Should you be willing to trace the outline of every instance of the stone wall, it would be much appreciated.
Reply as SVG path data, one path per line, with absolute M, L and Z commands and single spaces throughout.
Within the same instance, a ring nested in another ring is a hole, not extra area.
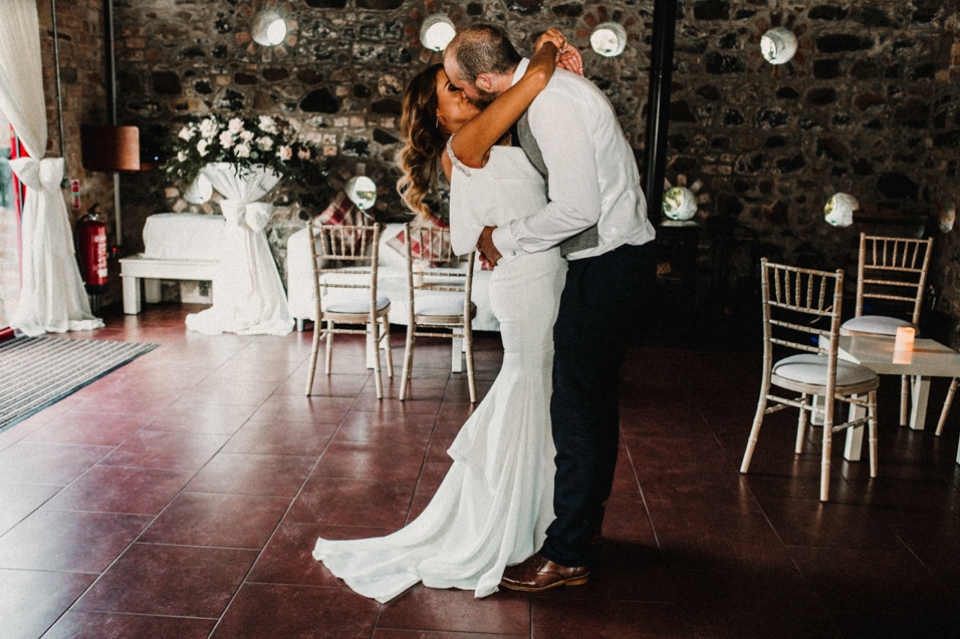
M 702 0 L 684 4 L 678 30 L 671 119 L 668 180 L 683 174 L 688 181 L 702 180 L 712 202 L 705 209 L 705 234 L 712 250 L 714 277 L 737 279 L 750 271 L 747 263 L 758 255 L 817 268 L 855 267 L 857 238 L 860 232 L 918 236 L 935 232 L 936 219 L 948 200 L 955 197 L 960 118 L 956 110 L 957 93 L 954 34 L 958 3 L 934 0 L 894 1 L 806 2 Z M 799 37 L 799 50 L 793 62 L 773 67 L 760 56 L 760 35 L 774 26 L 788 27 Z M 861 202 L 854 226 L 838 230 L 823 223 L 823 207 L 830 194 L 847 191 Z
M 698 264 L 701 294 L 712 294 L 750 285 L 758 255 L 803 265 L 831 268 L 852 266 L 858 232 L 916 235 L 934 231 L 939 211 L 956 198 L 957 149 L 960 145 L 956 45 L 957 0 L 852 0 L 836 3 L 777 0 L 700 0 L 679 3 L 667 180 L 698 185 L 701 202 Z M 510 0 L 506 2 L 435 2 L 388 0 L 204 1 L 144 0 L 117 3 L 121 123 L 141 125 L 147 139 L 168 140 L 184 120 L 210 113 L 278 114 L 300 123 L 303 133 L 323 146 L 331 164 L 334 189 L 360 168 L 379 183 L 378 217 L 394 220 L 404 214 L 394 190 L 400 95 L 409 78 L 439 56 L 422 48 L 417 35 L 424 16 L 445 12 L 459 25 L 480 19 L 505 25 L 523 51 L 548 25 L 563 28 L 584 53 L 586 74 L 610 96 L 626 133 L 642 159 L 653 0 L 589 3 L 566 0 Z M 135 251 L 143 218 L 151 212 L 189 209 L 173 185 L 163 184 L 157 173 L 124 177 L 126 243 Z M 318 212 L 329 194 L 305 193 L 289 187 L 275 192 L 277 212 L 268 232 L 281 270 L 286 236 L 302 226 L 299 211 Z M 939 245 L 933 280 L 942 291 L 941 306 L 960 318 L 960 291 L 955 284 L 960 250 L 950 234 Z M 271 49 L 253 43 L 249 32 L 253 14 L 266 3 L 285 14 L 290 31 L 284 44 Z M 800 51 L 792 62 L 774 68 L 759 53 L 759 37 L 771 26 L 788 26 L 799 36 Z M 589 50 L 590 28 L 609 19 L 623 24 L 630 40 L 623 56 L 607 60 Z M 855 226 L 838 230 L 823 223 L 823 204 L 837 191 L 852 193 L 862 203 Z

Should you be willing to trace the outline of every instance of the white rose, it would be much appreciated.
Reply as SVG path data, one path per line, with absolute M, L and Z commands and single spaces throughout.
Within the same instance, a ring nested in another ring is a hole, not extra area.
M 228 129 L 231 133 L 236 134 L 244 130 L 243 120 L 239 118 L 234 118 L 229 121 L 228 125 Z
M 197 145 L 197 149 L 201 157 L 205 156 L 208 152 L 207 147 L 209 142 L 205 139 L 201 139 Z
M 277 133 L 277 128 L 276 123 L 273 117 L 264 115 L 259 116 L 259 125 L 262 130 L 267 133 L 273 134 Z
M 225 131 L 220 134 L 219 139 L 221 145 L 225 148 L 229 148 L 233 146 L 235 142 L 232 135 L 229 131 Z
M 200 131 L 202 136 L 206 138 L 212 138 L 216 134 L 217 126 L 216 121 L 212 118 L 207 118 L 200 123 Z
M 291 147 L 287 145 L 284 145 L 278 148 L 278 156 L 281 161 L 286 161 L 292 158 L 292 151 Z
M 298 150 L 298 157 L 302 160 L 309 160 L 311 156 L 310 150 L 307 148 L 302 148 Z
M 195 134 L 193 130 L 189 126 L 184 126 L 180 131 L 178 135 L 181 139 L 188 141 L 193 138 Z
M 250 153 L 250 147 L 242 143 L 235 146 L 234 152 L 237 157 L 244 158 L 249 157 Z
M 182 163 L 186 161 L 186 154 L 182 151 L 178 151 L 177 156 L 178 161 Z
M 254 138 L 254 133 L 250 131 L 245 130 L 241 132 L 239 137 L 245 142 L 249 142 Z
M 260 137 L 257 143 L 262 150 L 267 151 L 271 150 L 273 148 L 274 142 L 272 138 L 268 137 Z

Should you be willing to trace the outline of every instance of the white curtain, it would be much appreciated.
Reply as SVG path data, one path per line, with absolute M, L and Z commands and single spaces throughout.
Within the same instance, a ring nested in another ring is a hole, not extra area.
M 87 330 L 102 327 L 104 323 L 92 315 L 76 262 L 68 214 L 60 184 L 64 174 L 64 160 L 60 158 L 43 158 L 47 141 L 46 109 L 41 70 L 41 54 L 36 0 L 1 0 L 0 5 L 0 109 L 8 119 L 31 157 L 11 161 L 12 170 L 27 187 L 22 216 L 22 279 L 19 305 L 10 325 L 31 337 L 50 331 L 60 333 L 70 330 Z
M 201 172 L 225 198 L 220 204 L 226 223 L 222 242 L 223 252 L 216 278 L 213 283 L 213 304 L 211 308 L 185 317 L 188 329 L 211 335 L 223 333 L 284 335 L 292 331 L 294 322 L 289 313 L 286 297 L 279 274 L 263 230 L 271 217 L 273 205 L 257 201 L 277 185 L 280 179 L 272 170 L 260 167 L 237 174 L 234 165 L 218 163 L 205 166 Z

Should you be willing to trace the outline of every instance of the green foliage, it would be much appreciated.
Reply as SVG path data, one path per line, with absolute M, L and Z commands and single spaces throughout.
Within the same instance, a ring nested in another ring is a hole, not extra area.
M 170 148 L 169 159 L 160 167 L 167 177 L 180 180 L 182 187 L 187 188 L 198 176 L 201 168 L 209 163 L 224 162 L 234 165 L 238 173 L 253 166 L 267 166 L 282 177 L 313 185 L 328 173 L 317 145 L 298 139 L 293 126 L 285 119 L 262 115 L 256 118 L 234 118 L 227 120 L 213 114 L 197 122 L 189 123 L 182 128 Z

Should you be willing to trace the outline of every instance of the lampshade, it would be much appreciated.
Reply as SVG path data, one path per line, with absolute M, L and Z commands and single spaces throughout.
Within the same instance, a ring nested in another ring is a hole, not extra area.
M 86 170 L 107 172 L 128 171 L 141 171 L 140 157 L 139 128 L 135 126 L 81 125 L 81 136 L 82 165 Z

